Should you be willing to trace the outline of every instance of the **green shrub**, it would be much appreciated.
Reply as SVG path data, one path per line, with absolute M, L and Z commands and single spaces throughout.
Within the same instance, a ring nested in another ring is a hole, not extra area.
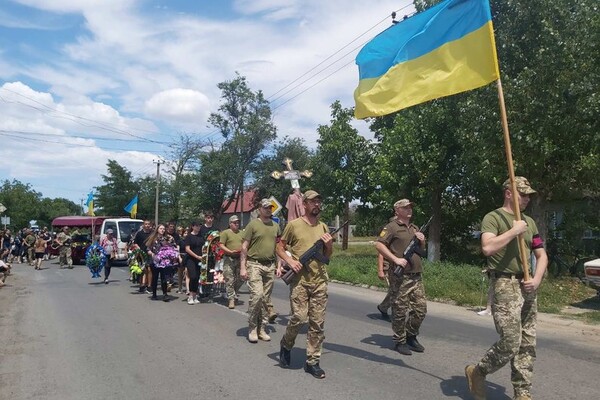
M 425 288 L 428 299 L 435 301 L 448 302 L 464 306 L 485 306 L 487 299 L 487 293 L 489 282 L 487 278 L 481 271 L 482 266 L 461 263 L 443 262 L 436 262 L 432 263 L 425 261 L 423 276 Z M 564 277 L 556 278 L 546 277 L 538 292 L 538 307 L 540 312 L 559 313 L 565 306 L 582 307 L 595 310 L 579 317 L 589 322 L 599 323 L 600 319 L 600 298 L 594 295 L 596 291 L 584 285 L 577 279 Z M 369 244 L 356 244 L 349 246 L 348 250 L 343 252 L 337 243 L 328 269 L 330 278 L 339 281 L 381 287 L 385 287 L 386 283 L 377 278 L 377 252 L 374 246 Z

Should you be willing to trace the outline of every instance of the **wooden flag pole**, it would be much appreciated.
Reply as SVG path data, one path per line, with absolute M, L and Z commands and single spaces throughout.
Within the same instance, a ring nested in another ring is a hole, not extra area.
M 509 131 L 505 104 L 502 86 L 500 78 L 497 81 L 498 95 L 501 114 L 501 119 L 503 130 L 503 135 L 504 139 L 506 156 L 508 167 L 513 202 L 512 206 L 516 221 L 521 221 L 521 214 L 518 200 L 514 169 Z M 522 234 L 518 236 L 518 244 L 521 262 L 523 267 L 524 279 L 526 281 L 530 279 L 529 272 L 529 265 L 526 253 L 526 245 Z

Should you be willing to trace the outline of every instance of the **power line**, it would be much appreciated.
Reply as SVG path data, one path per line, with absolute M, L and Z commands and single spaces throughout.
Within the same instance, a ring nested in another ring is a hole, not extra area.
M 93 127 L 113 132 L 124 135 L 126 135 L 149 142 L 158 142 L 154 140 L 145 138 L 131 133 L 124 130 L 112 127 L 111 124 L 83 117 L 53 108 L 42 103 L 30 97 L 4 87 L 1 87 L 1 89 L 26 99 L 43 107 L 44 109 L 16 100 L 7 100 L 0 96 L 0 100 L 1 100 L 7 103 L 13 103 L 20 104 L 24 106 L 32 108 L 46 114 L 53 112 L 66 115 L 76 119 L 66 118 L 65 119 L 87 127 Z M 92 122 L 93 125 L 86 124 L 80 121 Z M 64 118 L 59 116 L 49 115 L 54 118 Z M 145 131 L 148 132 L 155 133 L 157 132 Z
M 305 84 L 316 77 L 320 74 L 328 69 L 365 44 L 371 39 L 365 41 L 351 50 L 308 77 L 296 85 L 287 90 L 286 89 L 313 71 L 340 52 L 374 29 L 389 18 L 389 16 L 387 16 L 371 27 L 356 37 L 348 43 L 339 49 L 322 61 L 268 97 L 267 100 L 273 97 L 283 91 L 283 93 L 270 101 L 271 105 L 275 101 L 294 91 L 296 89 Z M 394 14 L 412 6 L 412 2 L 406 5 L 393 12 Z M 353 61 L 352 61 L 337 69 L 334 74 L 349 64 Z M 300 94 L 307 92 L 304 89 Z M 325 79 L 321 79 L 317 84 L 323 81 Z M 333 74 L 329 74 L 326 78 L 330 77 Z M 312 85 L 310 88 L 314 87 L 316 85 Z M 288 103 L 287 101 L 282 104 Z M 295 95 L 292 99 L 296 97 Z
M 30 138 L 22 135 L 0 132 L 0 136 L 9 137 L 33 142 L 58 144 L 71 147 L 85 147 L 98 148 L 103 150 L 122 151 L 137 151 L 145 153 L 149 153 L 153 154 L 158 153 L 166 153 L 166 151 L 149 151 L 129 148 L 125 149 L 121 148 L 108 148 L 96 145 L 92 145 L 76 143 L 68 143 L 57 141 Z
M 75 138 L 80 139 L 99 140 L 110 141 L 133 142 L 145 142 L 144 140 L 136 139 L 128 139 L 110 138 L 104 137 L 82 136 L 69 135 L 67 136 L 59 134 L 47 133 L 29 131 L 9 130 L 0 129 L 0 133 L 8 133 L 28 135 L 45 136 L 50 136 L 66 138 Z M 164 142 L 156 143 L 156 144 L 165 145 L 170 145 L 170 143 Z

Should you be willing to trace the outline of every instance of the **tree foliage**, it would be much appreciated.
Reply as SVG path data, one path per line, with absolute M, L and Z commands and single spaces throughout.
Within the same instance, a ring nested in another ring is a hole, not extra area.
M 335 101 L 331 106 L 331 124 L 318 126 L 319 137 L 317 150 L 313 160 L 314 180 L 314 187 L 326 198 L 331 211 L 344 215 L 345 220 L 350 218 L 350 202 L 355 199 L 364 198 L 367 191 L 368 180 L 366 171 L 372 162 L 371 144 L 362 136 L 358 132 L 350 123 L 353 117 L 353 108 L 342 108 L 340 101 Z M 342 249 L 347 249 L 348 230 L 346 225 L 343 237 Z
M 95 214 L 102 215 L 119 216 L 125 214 L 124 208 L 139 191 L 139 186 L 133 180 L 131 172 L 114 160 L 109 159 L 107 163 L 107 174 L 101 176 L 105 184 L 97 187 L 94 200 L 94 207 L 99 210 Z
M 195 185 L 197 180 L 193 173 L 200 169 L 202 152 L 208 145 L 207 141 L 189 134 L 180 134 L 177 142 L 172 144 L 170 158 L 168 165 L 166 177 L 163 187 L 164 199 L 165 203 L 161 215 L 161 220 L 168 221 L 177 221 L 181 219 L 191 220 L 194 216 L 190 212 L 190 202 L 185 199 L 193 199 L 197 197 L 198 191 Z
M 600 196 L 596 178 L 600 172 L 598 129 L 598 81 L 598 54 L 599 18 L 592 1 L 533 0 L 493 0 L 491 4 L 509 124 L 516 174 L 528 177 L 538 192 L 528 211 L 539 223 L 542 232 L 546 235 L 545 214 L 551 204 L 560 203 L 566 206 L 567 212 L 584 198 L 593 199 L 596 205 Z M 382 188 L 369 197 L 374 206 L 404 196 L 418 199 L 422 212 L 439 216 L 440 226 L 430 228 L 430 235 L 439 235 L 441 255 L 452 258 L 461 257 L 482 214 L 501 203 L 501 184 L 508 175 L 500 120 L 496 84 L 484 88 L 419 105 L 390 116 L 375 119 L 371 126 L 378 140 L 376 163 L 370 178 Z M 414 1 L 419 11 L 439 1 Z
M 272 153 L 263 156 L 257 164 L 254 185 L 257 190 L 257 197 L 261 198 L 273 196 L 279 200 L 284 207 L 288 197 L 292 190 L 291 185 L 289 180 L 282 179 L 276 180 L 271 177 L 272 171 L 284 171 L 283 159 L 288 158 L 294 161 L 292 165 L 295 170 L 302 171 L 309 168 L 312 162 L 313 154 L 301 138 L 291 138 L 285 137 L 275 144 Z M 300 183 L 301 189 L 311 185 L 311 179 L 301 178 Z
M 2 215 L 10 217 L 10 226 L 14 230 L 29 226 L 29 221 L 36 220 L 39 226 L 50 226 L 53 219 L 59 216 L 66 215 L 78 215 L 81 211 L 81 207 L 73 202 L 62 198 L 55 199 L 43 198 L 42 194 L 32 189 L 31 185 L 23 183 L 17 180 L 10 181 L 5 179 L 0 188 L 0 202 L 8 209 Z
M 222 102 L 217 113 L 211 113 L 208 122 L 219 130 L 225 140 L 219 150 L 213 151 L 202 157 L 202 161 L 200 180 L 200 185 L 214 188 L 215 184 L 213 177 L 218 175 L 221 179 L 218 185 L 218 191 L 210 194 L 214 198 L 211 202 L 216 209 L 212 210 L 218 214 L 228 206 L 238 193 L 243 193 L 246 182 L 256 170 L 260 155 L 267 145 L 276 138 L 276 128 L 272 121 L 270 105 L 261 91 L 254 92 L 249 88 L 246 78 L 236 73 L 236 77 L 232 80 L 219 83 L 218 87 L 221 91 Z M 222 200 L 226 194 L 228 200 L 223 208 L 217 200 L 218 196 Z M 216 157 L 215 161 L 207 159 L 209 157 Z

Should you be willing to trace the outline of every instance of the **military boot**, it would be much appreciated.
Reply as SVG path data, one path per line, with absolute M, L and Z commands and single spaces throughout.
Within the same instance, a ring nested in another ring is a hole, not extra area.
M 407 339 L 407 344 L 411 350 L 417 352 L 421 353 L 424 352 L 424 348 L 418 341 L 416 337 L 417 336 L 408 336 Z
M 228 301 L 228 308 L 231 309 L 235 309 L 235 300 L 234 298 L 230 298 Z
M 532 400 L 532 397 L 528 394 L 519 394 L 514 397 L 514 400 Z
M 264 328 L 265 327 L 261 327 L 258 334 L 258 338 L 261 340 L 266 341 L 270 341 L 271 339 L 271 338 L 266 332 Z
M 484 376 L 479 369 L 476 365 L 468 365 L 465 369 L 465 374 L 467 379 L 468 387 L 470 392 L 476 400 L 486 400 L 485 374 Z
M 279 360 L 279 364 L 282 368 L 286 368 L 290 366 L 291 362 L 291 350 L 286 349 L 282 344 L 280 348 Z
M 317 363 L 313 365 L 306 363 L 304 367 L 305 372 L 306 372 L 318 379 L 322 379 L 325 378 L 325 371 L 320 367 L 319 363 Z
M 405 343 L 397 343 L 394 349 L 401 354 L 406 355 L 412 355 L 412 352 L 409 346 Z
M 278 316 L 278 314 L 272 309 L 270 309 L 269 312 L 268 322 L 272 324 L 273 323 L 275 322 Z
M 249 342 L 252 343 L 257 343 L 258 341 L 257 327 L 249 330 L 248 339 Z

